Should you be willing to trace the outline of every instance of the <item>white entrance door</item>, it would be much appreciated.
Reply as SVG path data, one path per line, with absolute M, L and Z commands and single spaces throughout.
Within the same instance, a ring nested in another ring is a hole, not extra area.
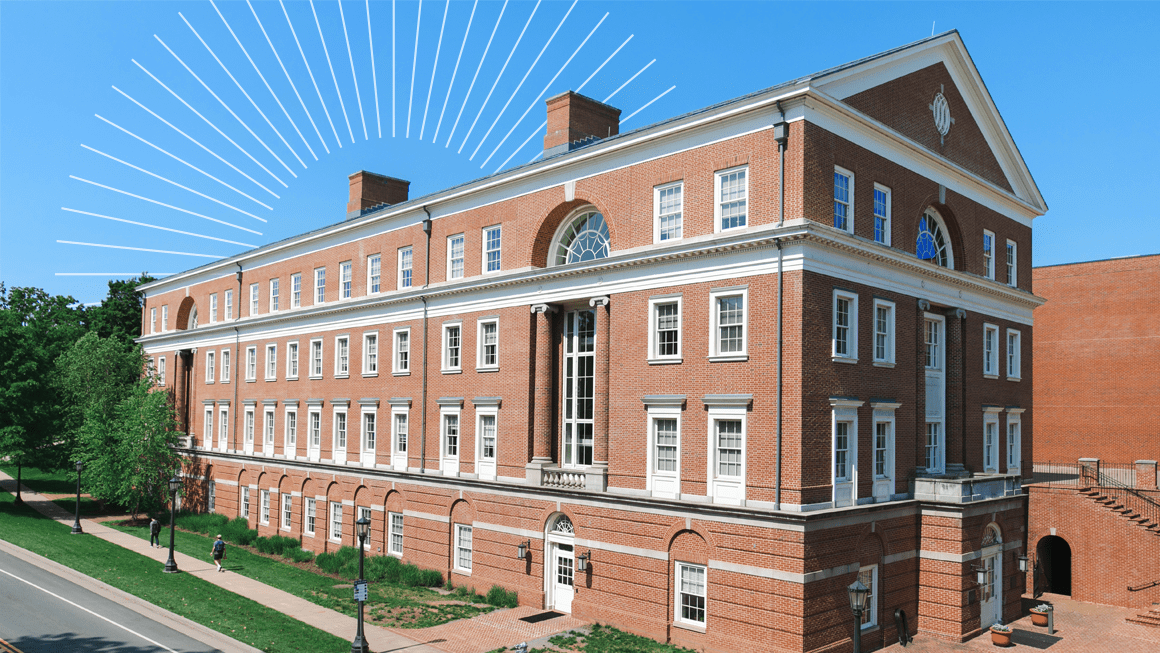
M 986 628 L 1002 620 L 1001 610 L 1002 602 L 1002 583 L 1001 556 L 997 553 L 984 556 L 982 563 L 984 570 L 985 582 L 980 589 L 981 593 L 980 610 L 981 627 Z
M 567 613 L 571 613 L 571 605 L 574 594 L 574 553 L 572 545 L 562 544 L 552 544 L 552 608 Z

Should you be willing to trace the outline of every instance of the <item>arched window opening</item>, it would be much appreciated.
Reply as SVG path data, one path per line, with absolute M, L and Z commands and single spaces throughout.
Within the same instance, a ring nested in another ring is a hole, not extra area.
M 991 523 L 985 530 L 982 540 L 981 546 L 986 547 L 1002 543 L 1002 538 L 1001 533 L 997 525 Z
M 552 249 L 552 265 L 562 265 L 595 260 L 608 257 L 610 252 L 610 238 L 608 226 L 602 214 L 594 210 L 588 209 L 580 212 L 564 224 L 557 234 Z
M 196 329 L 198 325 L 197 307 L 195 306 L 190 310 L 190 315 L 188 321 L 188 329 Z
M 574 528 L 570 518 L 566 515 L 561 514 L 555 520 L 549 532 L 554 533 L 573 535 L 574 531 Z
M 933 209 L 929 209 L 923 215 L 920 220 L 915 252 L 919 259 L 932 262 L 943 267 L 953 268 L 953 254 L 944 224 L 940 216 Z

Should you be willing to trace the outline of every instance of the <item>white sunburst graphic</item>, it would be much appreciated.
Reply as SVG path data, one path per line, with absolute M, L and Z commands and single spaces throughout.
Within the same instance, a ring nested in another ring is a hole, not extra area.
M 537 160 L 543 153 L 531 143 L 545 133 L 544 100 L 567 89 L 580 93 L 603 87 L 596 98 L 607 104 L 640 78 L 657 60 L 631 48 L 634 34 L 615 27 L 615 6 L 573 2 L 372 2 L 368 0 L 233 2 L 209 0 L 184 6 L 151 36 L 150 49 L 131 59 L 110 88 L 112 101 L 95 114 L 92 140 L 80 143 L 63 199 L 60 245 L 72 249 L 59 260 L 87 265 L 98 261 L 122 271 L 61 270 L 56 276 L 95 277 L 163 276 L 338 221 L 313 215 L 316 191 L 305 179 L 333 182 L 354 167 L 392 174 L 408 174 L 406 161 L 434 157 L 435 179 L 423 179 L 426 193 Z M 620 123 L 626 123 L 676 89 L 673 84 L 633 109 Z

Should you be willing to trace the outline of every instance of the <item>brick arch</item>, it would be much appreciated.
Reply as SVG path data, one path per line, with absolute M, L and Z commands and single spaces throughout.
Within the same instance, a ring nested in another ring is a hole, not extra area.
M 856 550 L 857 552 L 859 566 L 880 565 L 880 569 L 879 574 L 882 575 L 881 566 L 886 554 L 886 547 L 884 542 L 880 535 L 876 532 L 868 532 L 868 526 L 866 531 L 860 536 Z
M 373 491 L 365 485 L 359 484 L 361 485 L 356 486 L 352 494 L 352 498 L 356 507 L 360 505 L 364 505 L 368 507 L 373 503 Z
M 404 493 L 396 489 L 389 489 L 385 495 L 383 505 L 388 512 L 393 512 L 402 513 L 405 508 L 406 502 L 406 497 Z
M 677 561 L 706 565 L 713 553 L 714 549 L 701 532 L 688 529 L 680 529 L 668 543 L 668 553 L 671 564 Z
M 192 297 L 187 296 L 180 303 L 176 313 L 176 317 L 175 330 L 186 330 L 188 327 L 188 322 L 191 311 L 197 306 Z
M 965 253 L 963 236 L 954 210 L 948 205 L 939 202 L 937 194 L 929 194 L 918 204 L 920 210 L 913 215 L 903 217 L 899 232 L 903 239 L 901 243 L 895 242 L 891 246 L 915 254 L 916 242 L 920 220 L 928 209 L 934 209 L 942 220 L 946 229 L 945 235 L 949 241 L 953 257 L 953 265 L 950 269 L 965 270 Z
M 561 506 L 558 511 L 554 506 L 540 510 L 539 520 L 541 532 L 546 536 L 551 525 L 559 515 L 567 516 L 573 525 L 574 531 L 580 529 L 576 515 L 565 506 Z
M 465 525 L 469 525 L 474 522 L 475 512 L 475 508 L 473 502 L 467 497 L 455 500 L 452 504 L 449 511 L 449 519 L 452 524 L 458 523 Z
M 711 532 L 702 531 L 687 527 L 684 523 L 676 523 L 670 527 L 663 537 L 662 541 L 666 544 L 668 550 L 671 550 L 675 540 L 681 534 L 686 532 L 695 534 L 704 540 L 709 549 L 710 555 L 716 552 L 718 547 L 716 539 Z
M 578 209 L 585 206 L 592 206 L 597 211 L 602 214 L 609 229 L 610 250 L 614 250 L 611 244 L 616 242 L 616 231 L 615 226 L 608 213 L 600 203 L 585 198 L 577 198 L 570 202 L 565 202 L 556 206 L 542 221 L 534 239 L 531 256 L 531 266 L 541 268 L 548 267 L 551 242 L 565 219 Z

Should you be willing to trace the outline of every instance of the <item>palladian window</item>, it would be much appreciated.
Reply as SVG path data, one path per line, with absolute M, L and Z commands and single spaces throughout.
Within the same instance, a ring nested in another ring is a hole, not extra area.
M 598 212 L 589 210 L 575 215 L 561 228 L 556 237 L 551 260 L 553 265 L 561 265 L 606 258 L 610 252 L 610 239 L 608 226 L 602 214 Z
M 933 210 L 928 210 L 920 219 L 918 234 L 916 241 L 916 254 L 919 259 L 931 262 L 941 266 L 953 268 L 953 256 L 942 220 Z

